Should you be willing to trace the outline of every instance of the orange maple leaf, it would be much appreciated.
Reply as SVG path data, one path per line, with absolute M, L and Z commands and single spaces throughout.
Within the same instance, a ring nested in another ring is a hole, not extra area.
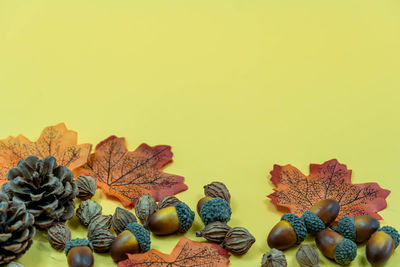
M 149 266 L 156 267 L 192 267 L 196 266 L 209 267 L 224 267 L 229 266 L 229 256 L 228 252 L 219 246 L 217 244 L 193 241 L 185 237 L 182 237 L 170 255 L 162 253 L 154 249 L 142 254 L 128 254 L 128 259 L 118 263 L 118 267 L 145 267 Z
M 43 158 L 47 156 L 53 156 L 57 159 L 57 163 L 65 166 L 71 169 L 78 167 L 86 163 L 91 150 L 92 144 L 77 144 L 77 132 L 67 129 L 64 123 L 62 123 L 44 128 L 39 138 L 34 143 L 21 134 L 16 137 L 9 137 L 0 141 L 0 184 L 6 182 L 6 174 L 10 168 L 16 168 L 18 161 L 25 159 L 28 155 L 34 155 Z
M 187 189 L 187 186 L 183 183 L 184 179 L 182 176 L 164 173 L 161 169 L 172 160 L 171 146 L 162 145 L 151 147 L 146 144 L 142 144 L 134 151 L 128 151 L 126 146 L 125 139 L 111 136 L 98 144 L 86 164 L 74 170 L 75 174 L 91 175 L 96 181 L 98 186 L 109 196 L 117 198 L 125 207 L 132 207 L 141 196 L 149 192 L 157 201 L 161 200 L 164 196 L 176 194 Z
M 323 199 L 336 199 L 340 205 L 340 209 L 338 219 L 343 216 L 371 215 L 378 219 L 383 219 L 377 212 L 386 208 L 387 204 L 385 199 L 391 191 L 383 189 L 376 183 L 351 184 L 351 175 L 352 171 L 347 169 L 346 165 L 339 163 L 335 158 L 322 164 L 310 164 L 310 176 L 306 176 L 296 168 L 290 165 L 280 166 L 274 164 L 274 169 L 270 172 L 272 176 L 271 181 L 275 186 L 274 193 L 269 195 L 273 204 L 287 209 L 291 212 L 301 216 L 303 212 L 311 208 L 312 205 Z

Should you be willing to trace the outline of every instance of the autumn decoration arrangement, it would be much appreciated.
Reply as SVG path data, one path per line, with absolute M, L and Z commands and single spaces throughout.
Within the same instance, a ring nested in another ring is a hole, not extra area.
M 379 219 L 383 219 L 377 212 L 387 207 L 386 198 L 391 191 L 381 189 L 377 183 L 351 184 L 351 171 L 336 160 L 331 160 L 320 165 L 314 164 L 310 165 L 310 175 L 306 176 L 297 169 L 290 165 L 282 166 L 275 165 L 271 174 L 275 192 L 269 196 L 274 204 L 291 212 L 283 215 L 281 219 L 271 230 L 268 236 L 268 244 L 271 250 L 265 254 L 262 260 L 262 267 L 277 266 L 288 266 L 283 251 L 301 243 L 308 234 L 315 237 L 316 245 L 323 255 L 341 265 L 347 265 L 357 257 L 357 244 L 367 242 L 366 249 L 367 260 L 373 265 L 385 263 L 399 244 L 400 238 L 398 231 L 390 226 L 380 227 Z M 296 258 L 301 267 L 319 266 L 319 255 L 311 245 L 301 245 L 297 251 Z
M 184 234 L 191 228 L 195 217 L 195 211 L 174 195 L 187 189 L 182 176 L 165 173 L 162 168 L 172 161 L 171 146 L 161 145 L 151 147 L 144 143 L 131 152 L 127 149 L 125 139 L 112 136 L 99 143 L 92 152 L 92 144 L 77 144 L 77 133 L 67 129 L 63 123 L 44 129 L 37 141 L 33 142 L 21 135 L 0 140 L 0 265 L 22 266 L 11 262 L 19 258 L 30 248 L 36 230 L 46 231 L 49 243 L 55 250 L 64 251 L 69 267 L 91 267 L 94 263 L 93 253 L 109 253 L 111 257 L 120 267 L 139 266 L 209 266 L 225 267 L 229 265 L 229 253 L 240 255 L 246 254 L 255 242 L 254 236 L 244 227 L 227 225 L 234 214 L 231 205 L 231 195 L 226 185 L 220 182 L 213 182 L 204 186 L 204 197 L 199 200 L 196 209 L 204 225 L 203 229 L 197 232 L 195 236 L 204 238 L 207 242 L 192 241 L 183 235 L 171 254 L 165 254 L 151 248 L 151 235 L 162 236 Z M 314 246 L 301 244 L 308 234 L 315 237 L 316 245 L 323 255 L 341 265 L 346 265 L 356 258 L 358 244 L 367 242 L 366 251 L 367 260 L 374 264 L 383 263 L 390 257 L 400 241 L 399 233 L 391 226 L 381 226 L 378 220 L 382 219 L 378 212 L 386 207 L 386 198 L 391 191 L 381 189 L 377 183 L 351 184 L 351 171 L 334 159 L 321 165 L 311 164 L 308 177 L 291 165 L 281 166 L 275 165 L 271 173 L 275 192 L 269 196 L 274 204 L 286 212 L 271 230 L 266 241 L 271 249 L 262 258 L 262 267 L 288 266 L 283 250 L 299 245 L 296 258 L 300 266 L 319 267 L 319 255 Z M 116 208 L 114 214 L 102 214 L 102 206 L 92 199 L 98 187 L 107 195 L 121 202 L 125 208 Z M 66 223 L 75 215 L 87 231 L 87 238 L 75 238 Z M 75 211 L 75 198 L 80 199 L 78 207 Z

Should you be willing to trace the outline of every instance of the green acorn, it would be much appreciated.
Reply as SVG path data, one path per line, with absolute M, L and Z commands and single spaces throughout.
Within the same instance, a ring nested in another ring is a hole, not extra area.
M 357 243 L 361 243 L 369 239 L 372 234 L 377 231 L 380 225 L 379 221 L 374 217 L 367 215 L 360 215 L 362 216 L 351 217 L 345 216 L 340 218 L 336 227 L 330 227 L 334 230 L 345 237 Z
M 295 214 L 288 213 L 283 215 L 280 222 L 275 225 L 269 233 L 267 241 L 270 248 L 276 248 L 274 249 L 284 250 L 289 248 L 304 241 L 307 233 L 307 230 L 305 226 L 303 221 Z
M 345 238 L 338 233 L 330 229 L 326 229 L 319 232 L 316 236 L 316 243 L 318 248 L 322 253 L 322 254 L 328 258 L 335 260 L 338 264 L 342 265 L 346 265 L 350 263 L 356 257 L 357 253 L 357 247 L 355 243 L 349 239 Z
M 229 202 L 219 197 L 214 197 L 216 198 L 207 199 L 207 200 L 203 202 L 202 199 L 198 202 L 200 203 L 202 201 L 202 205 L 198 205 L 198 210 L 200 210 L 200 216 L 205 225 L 209 225 L 208 224 L 213 222 L 218 221 L 225 223 L 229 221 L 231 217 L 232 212 L 231 209 Z

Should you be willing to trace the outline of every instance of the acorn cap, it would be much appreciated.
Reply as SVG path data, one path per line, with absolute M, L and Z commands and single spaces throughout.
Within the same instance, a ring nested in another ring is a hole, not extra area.
M 306 227 L 304 224 L 303 220 L 298 217 L 297 215 L 290 213 L 285 213 L 281 218 L 281 220 L 285 220 L 289 222 L 291 224 L 295 231 L 297 236 L 297 239 L 296 244 L 299 244 L 304 241 L 305 237 L 306 237 L 307 231 Z
M 398 231 L 394 228 L 390 226 L 383 226 L 376 231 L 380 232 L 384 232 L 389 235 L 391 236 L 394 241 L 395 245 L 395 247 L 396 249 L 399 244 L 400 238 Z
M 189 207 L 189 206 L 182 202 L 177 202 L 179 203 L 175 204 L 175 207 L 177 211 L 179 222 L 179 232 L 184 233 L 188 231 L 191 227 L 193 223 L 195 215 L 195 214 Z
M 83 238 L 75 238 L 66 243 L 65 248 L 65 254 L 68 255 L 69 250 L 74 247 L 83 246 L 88 246 L 93 252 L 93 246 L 91 242 L 87 239 Z
M 342 236 L 355 242 L 356 238 L 356 229 L 355 222 L 353 217 L 344 216 L 339 219 L 338 224 L 336 227 L 331 227 L 332 229 L 333 230 L 342 235 Z
M 138 242 L 140 248 L 140 252 L 145 252 L 149 250 L 150 250 L 151 241 L 150 238 L 150 233 L 142 226 L 136 222 L 130 222 L 126 227 L 126 229 L 132 232 Z
M 229 221 L 232 213 L 230 205 L 227 201 L 221 198 L 218 197 L 205 201 L 200 211 L 200 214 L 201 218 L 205 225 L 206 225 L 212 222 L 219 221 L 225 223 Z
M 302 217 L 301 217 L 304 222 L 305 225 L 308 232 L 312 234 L 315 234 L 325 229 L 326 227 L 323 221 L 311 211 L 308 210 L 303 213 Z
M 337 245 L 334 251 L 334 259 L 338 264 L 343 265 L 347 265 L 353 260 L 354 260 L 357 254 L 357 246 L 354 242 L 349 239 L 344 238 L 341 242 L 340 241 Z

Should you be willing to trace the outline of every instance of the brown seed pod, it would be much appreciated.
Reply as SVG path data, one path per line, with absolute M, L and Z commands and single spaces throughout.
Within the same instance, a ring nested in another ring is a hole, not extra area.
M 285 256 L 283 252 L 274 248 L 273 247 L 270 251 L 264 254 L 262 259 L 261 266 L 262 267 L 285 267 L 287 266 L 287 262 Z
M 149 216 L 154 213 L 157 209 L 157 204 L 153 197 L 149 194 L 146 194 L 141 197 L 140 197 L 135 206 L 135 211 L 136 215 L 143 223 L 144 227 L 147 227 L 148 221 Z
M 157 210 L 158 208 L 158 210 L 166 207 L 173 206 L 179 202 L 180 202 L 180 200 L 174 196 L 165 196 L 158 204 Z
M 48 239 L 50 244 L 53 248 L 58 250 L 62 250 L 65 248 L 65 244 L 71 240 L 71 232 L 69 228 L 66 224 L 62 223 L 58 223 L 49 228 L 47 232 Z
M 90 233 L 88 233 L 88 239 L 92 244 L 95 252 L 101 253 L 106 252 L 108 252 L 115 237 L 113 233 L 110 230 L 102 228 L 100 228 L 95 230 Z
M 111 223 L 114 230 L 117 235 L 124 231 L 126 226 L 130 223 L 133 222 L 137 222 L 137 220 L 134 214 L 129 211 L 128 210 L 117 207 L 112 218 L 112 219 Z
M 248 230 L 242 227 L 235 227 L 228 231 L 228 232 L 223 242 L 222 246 L 229 251 L 234 254 L 239 255 L 245 254 L 248 251 L 255 241 L 255 239 L 248 231 Z
M 95 180 L 90 176 L 84 176 L 82 175 L 78 177 L 75 182 L 79 190 L 77 197 L 83 200 L 90 199 L 95 193 L 97 189 L 97 186 Z
M 88 235 L 94 231 L 98 229 L 110 230 L 112 217 L 111 215 L 97 215 L 97 216 L 93 218 L 89 224 L 88 229 Z
M 212 242 L 218 243 L 218 244 L 223 242 L 228 232 L 231 228 L 232 227 L 230 227 L 224 223 L 216 221 L 206 225 L 204 229 L 200 231 L 196 232 L 196 236 L 199 237 L 204 237 L 207 241 Z
M 317 251 L 313 246 L 309 245 L 300 245 L 299 249 L 297 251 L 296 255 L 296 259 L 300 266 L 303 267 L 319 267 L 319 255 Z
M 230 203 L 231 196 L 229 191 L 225 185 L 221 182 L 213 182 L 204 186 L 204 192 L 205 196 L 214 197 L 212 198 L 219 197 L 225 200 L 229 203 Z
M 98 215 L 100 215 L 102 211 L 102 207 L 96 202 L 91 200 L 84 200 L 79 206 L 76 212 L 76 215 L 84 226 L 88 226 L 91 220 Z

